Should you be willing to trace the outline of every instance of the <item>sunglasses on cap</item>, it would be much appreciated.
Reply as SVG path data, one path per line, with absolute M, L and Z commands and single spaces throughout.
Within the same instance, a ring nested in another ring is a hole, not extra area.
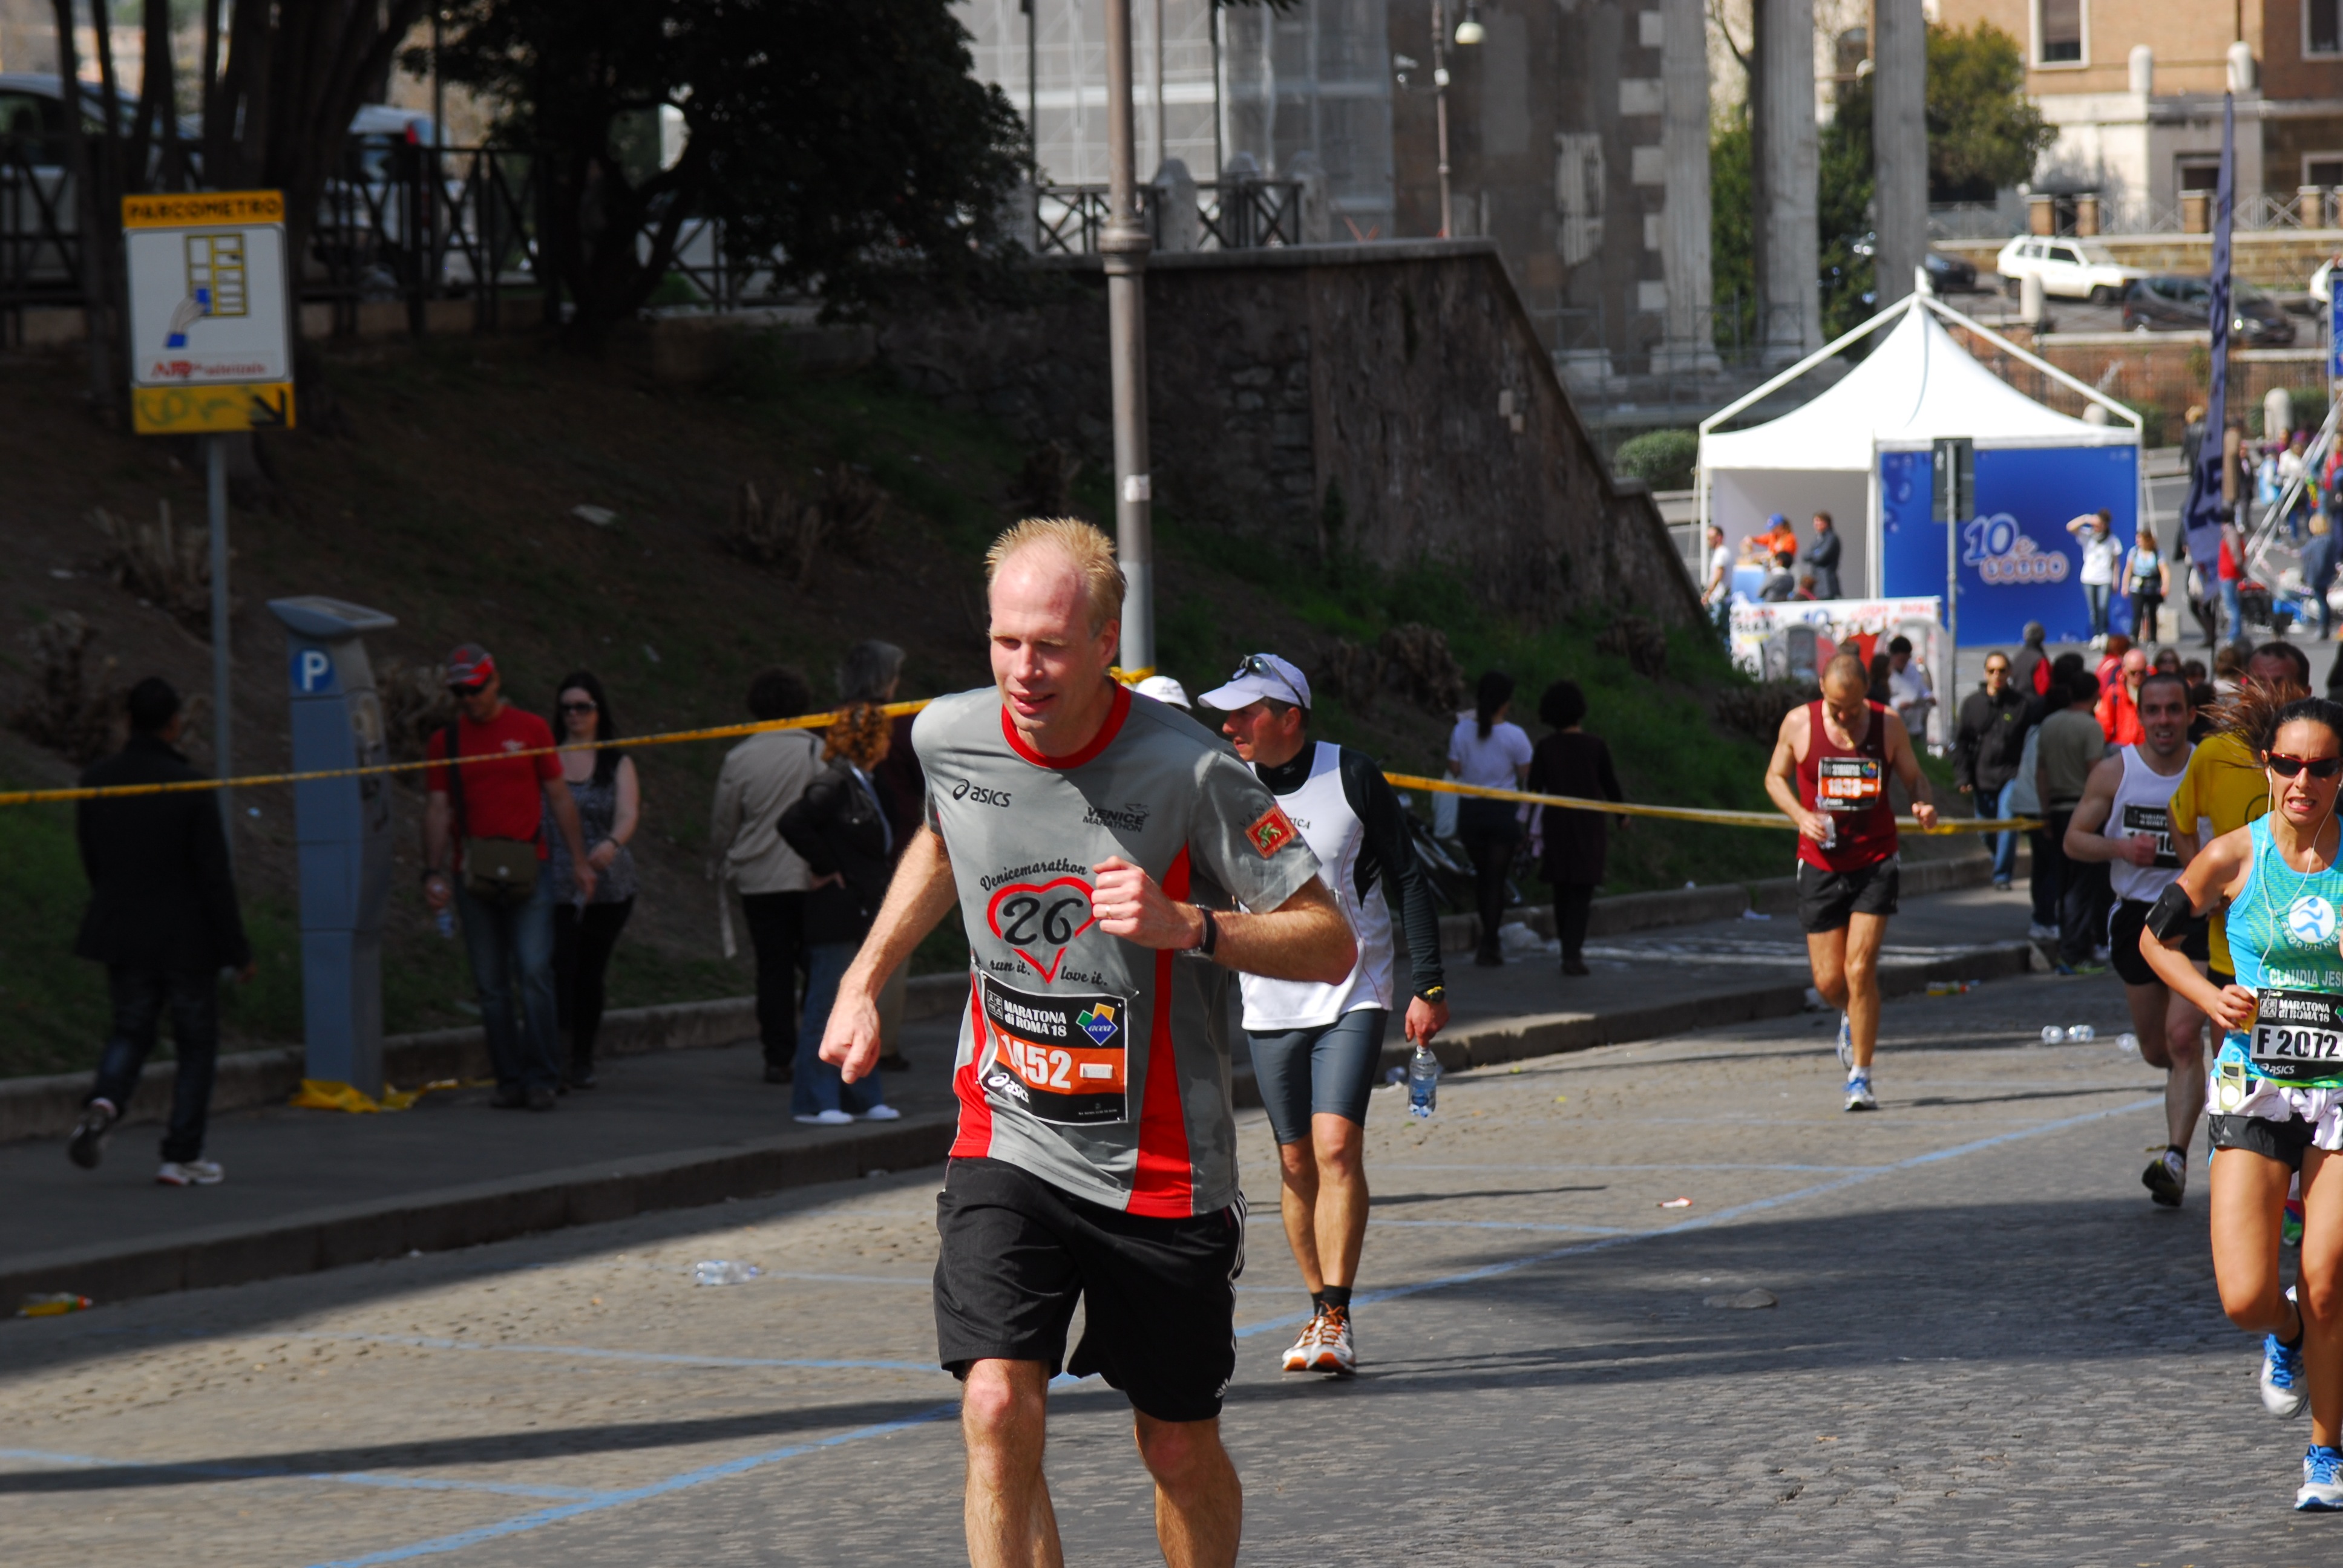
M 1256 676 L 1283 682 L 1285 678 L 1269 661 L 1266 655 L 1252 654 L 1243 657 L 1229 678 L 1232 680 L 1248 676 Z
M 2314 759 L 2302 759 L 2272 752 L 2268 756 L 2267 766 L 2280 778 L 2291 779 L 2307 769 L 2312 779 L 2323 780 L 2334 778 L 2339 772 L 2343 772 L 2343 756 L 2333 756 Z

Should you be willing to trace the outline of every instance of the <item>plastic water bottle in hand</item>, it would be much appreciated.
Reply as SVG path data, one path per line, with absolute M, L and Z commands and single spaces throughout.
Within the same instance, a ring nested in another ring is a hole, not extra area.
M 1411 1114 L 1419 1119 L 1430 1118 L 1436 1107 L 1438 1085 L 1443 1068 L 1437 1056 L 1427 1045 L 1419 1044 L 1415 1048 L 1409 1064 L 1407 1080 L 1409 1088 Z

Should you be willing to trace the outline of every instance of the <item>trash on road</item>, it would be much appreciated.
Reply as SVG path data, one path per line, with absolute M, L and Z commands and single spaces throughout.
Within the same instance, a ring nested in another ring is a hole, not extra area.
M 2137 1055 L 2139 1049 L 2139 1039 L 2134 1032 L 2126 1031 L 2118 1035 L 2116 1043 L 2120 1053 L 2130 1055 Z
M 2089 1042 L 2096 1039 L 2096 1027 L 2088 1023 L 2077 1023 L 2068 1027 L 2066 1031 L 2066 1039 L 2070 1042 Z
M 1977 988 L 1982 982 L 1971 980 L 1936 981 L 1926 988 L 1926 995 L 1933 997 L 1965 994 Z
M 1677 1197 L 1658 1202 L 1658 1207 L 1664 1210 L 1687 1208 L 1691 1206 L 1693 1201 L 1689 1197 Z
M 1745 920 L 1754 920 L 1764 921 L 1772 920 L 1773 916 L 1752 909 L 1744 909 L 1740 918 Z
M 617 519 L 618 514 L 612 509 L 588 504 L 580 504 L 571 508 L 571 517 L 598 528 L 609 528 Z
M 1717 1294 L 1705 1297 L 1703 1303 L 1710 1308 L 1747 1310 L 1771 1308 L 1778 1305 L 1778 1300 L 1773 1293 L 1762 1289 L 1752 1289 L 1736 1294 Z
M 729 1260 L 712 1260 L 698 1261 L 693 1267 L 694 1283 L 703 1286 L 743 1284 L 760 1275 L 761 1271 L 757 1266 Z
M 2066 1031 L 2061 1026 L 2045 1026 L 2041 1029 L 2039 1036 L 2041 1042 L 2046 1045 L 2053 1045 L 2064 1042 L 2066 1038 Z
M 72 1292 L 31 1293 L 24 1297 L 15 1315 L 24 1318 L 55 1316 L 91 1309 L 94 1303 L 90 1298 Z

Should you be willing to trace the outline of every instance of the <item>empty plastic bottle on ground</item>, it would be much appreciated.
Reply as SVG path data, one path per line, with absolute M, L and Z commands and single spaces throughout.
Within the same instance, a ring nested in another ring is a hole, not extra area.
M 715 1260 L 699 1261 L 694 1268 L 695 1283 L 701 1285 L 728 1285 L 746 1282 L 761 1273 L 757 1267 L 734 1261 Z
M 1429 1118 L 1435 1110 L 1442 1067 L 1438 1056 L 1426 1046 L 1418 1045 L 1412 1055 L 1408 1074 L 1411 1114 L 1419 1118 Z

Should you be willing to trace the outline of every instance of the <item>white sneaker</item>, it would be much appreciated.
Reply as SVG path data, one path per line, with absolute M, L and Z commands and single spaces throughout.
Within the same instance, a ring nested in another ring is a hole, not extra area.
M 1347 1377 L 1354 1374 L 1356 1361 L 1353 1334 L 1346 1307 L 1329 1306 L 1320 1314 L 1314 1348 L 1305 1370 Z
M 1320 1326 L 1323 1320 L 1322 1312 L 1314 1314 L 1302 1328 L 1295 1342 L 1284 1353 L 1282 1364 L 1282 1371 L 1290 1372 L 1307 1371 L 1315 1351 Z
M 1855 1064 L 1852 1050 L 1851 1015 L 1842 1011 L 1836 1040 L 1836 1058 L 1843 1069 L 1852 1071 Z
M 224 1168 L 216 1161 L 199 1159 L 186 1161 L 163 1161 L 156 1175 L 156 1183 L 178 1187 L 219 1184 L 224 1179 Z
M 817 1113 L 794 1115 L 793 1121 L 801 1124 L 829 1126 L 843 1126 L 852 1124 L 856 1118 L 842 1110 L 828 1110 Z
M 861 1120 L 872 1121 L 890 1121 L 900 1119 L 900 1111 L 883 1103 L 872 1107 L 861 1113 Z
M 2035 922 L 2029 924 L 2027 935 L 2030 940 L 2056 940 L 2059 934 L 2058 925 Z
M 1879 1105 L 1865 1072 L 1856 1072 L 1849 1077 L 1845 1087 L 1845 1110 L 1848 1111 L 1865 1111 L 1876 1110 Z

